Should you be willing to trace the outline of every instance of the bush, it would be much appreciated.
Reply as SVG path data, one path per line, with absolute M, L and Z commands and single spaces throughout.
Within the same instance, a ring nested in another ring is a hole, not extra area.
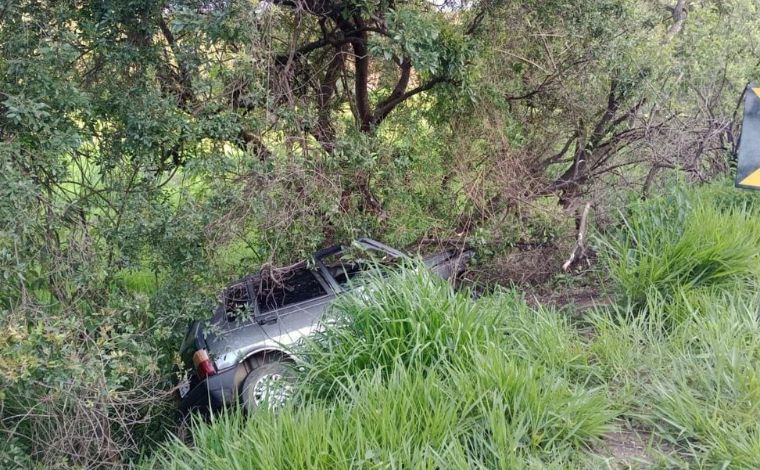
M 120 309 L 99 309 L 91 311 L 34 307 L 30 305 L 19 307 L 0 321 L 0 349 L 3 353 L 0 363 L 0 442 L 0 468 L 20 468 L 35 462 L 48 468 L 95 467 L 116 465 L 144 451 L 140 446 L 158 435 L 157 428 L 172 414 L 170 395 L 159 369 L 161 354 L 144 342 L 145 332 L 136 333 L 127 325 L 139 323 L 132 317 L 144 315 L 144 304 Z

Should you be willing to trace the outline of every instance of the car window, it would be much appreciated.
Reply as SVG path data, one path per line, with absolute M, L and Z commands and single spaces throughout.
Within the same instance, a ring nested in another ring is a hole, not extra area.
M 322 296 L 327 293 L 312 271 L 305 267 L 268 276 L 262 275 L 255 286 L 256 298 L 260 312 L 264 313 L 285 306 Z
M 278 308 L 322 296 L 327 294 L 324 288 L 312 271 L 302 266 L 287 271 L 267 273 L 248 277 L 228 286 L 223 294 L 224 310 L 229 320 L 252 314 L 254 300 L 258 307 L 259 313 L 265 313 Z
M 225 289 L 223 296 L 224 304 L 224 311 L 227 315 L 228 318 L 243 316 L 250 313 L 252 310 L 250 304 L 250 298 L 245 280 L 229 286 Z
M 347 284 L 358 275 L 376 268 L 389 267 L 396 266 L 401 262 L 401 258 L 385 252 L 374 249 L 359 247 L 353 245 L 345 249 L 338 253 L 324 257 L 322 261 L 330 274 L 338 284 L 342 286 Z

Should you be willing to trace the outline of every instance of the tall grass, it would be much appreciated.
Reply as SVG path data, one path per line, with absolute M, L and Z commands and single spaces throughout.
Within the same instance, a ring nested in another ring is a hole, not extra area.
M 341 388 L 345 380 L 376 372 L 389 373 L 398 365 L 418 369 L 424 369 L 471 359 L 471 355 L 479 345 L 500 340 L 498 328 L 500 313 L 495 309 L 481 309 L 463 293 L 454 292 L 448 284 L 435 278 L 422 269 L 408 267 L 400 272 L 388 272 L 385 278 L 375 277 L 366 279 L 358 294 L 342 298 L 328 318 L 332 326 L 309 342 L 299 354 L 306 358 L 305 390 L 322 396 L 331 395 Z
M 487 369 L 495 375 L 480 374 L 473 380 L 469 371 L 442 376 L 437 370 L 425 375 L 400 367 L 387 377 L 366 376 L 352 387 L 352 393 L 330 404 L 319 403 L 291 406 L 275 414 L 263 411 L 247 419 L 239 413 L 227 413 L 211 426 L 201 426 L 194 432 L 195 449 L 177 443 L 150 465 L 163 468 L 265 468 L 280 469 L 311 468 L 519 468 L 532 461 L 536 464 L 564 458 L 566 463 L 609 427 L 610 416 L 602 395 L 580 393 L 526 365 L 510 363 Z M 495 359 L 503 357 L 494 352 Z
M 213 425 L 201 424 L 195 432 L 195 449 L 176 442 L 150 464 L 170 468 L 515 468 L 552 465 L 560 467 L 584 461 L 588 448 L 612 428 L 617 411 L 608 399 L 605 388 L 587 386 L 592 370 L 584 355 L 584 343 L 574 330 L 548 310 L 531 311 L 513 292 L 503 292 L 485 301 L 475 301 L 420 269 L 408 269 L 388 277 L 338 304 L 333 325 L 305 349 L 305 370 L 299 398 L 279 413 L 260 411 L 246 420 L 239 412 L 224 414 Z M 547 348 L 574 365 L 533 359 L 543 356 Z
M 619 233 L 603 245 L 606 264 L 624 303 L 607 311 L 597 311 L 589 317 L 595 333 L 590 349 L 594 362 L 616 401 L 624 408 L 624 418 L 651 431 L 655 444 L 669 459 L 669 466 L 694 466 L 700 468 L 760 468 L 760 328 L 756 320 L 757 276 L 757 251 L 760 234 L 755 198 L 713 186 L 686 193 L 682 192 L 635 206 L 629 210 Z
M 650 302 L 651 314 L 643 317 L 629 308 L 617 309 L 613 312 L 596 312 L 591 319 L 596 331 L 590 349 L 616 403 L 623 408 L 622 417 L 652 432 L 655 445 L 685 466 L 694 465 L 700 468 L 760 468 L 760 435 L 757 420 L 760 415 L 760 329 L 755 318 L 753 291 L 730 290 L 722 292 L 680 292 L 675 301 Z M 671 320 L 675 317 L 681 319 L 677 324 Z
M 652 381 L 646 391 L 652 402 L 650 423 L 673 444 L 681 446 L 704 466 L 730 468 L 760 468 L 760 332 L 747 295 L 693 295 L 683 301 L 690 314 L 676 329 L 670 337 L 664 368 L 671 372 Z
M 711 289 L 726 289 L 756 278 L 758 273 L 757 248 L 760 241 L 760 217 L 745 205 L 729 204 L 718 206 L 699 192 L 687 195 L 684 191 L 657 198 L 632 207 L 623 217 L 621 229 L 614 235 L 601 240 L 603 260 L 622 298 L 636 309 L 646 310 L 652 298 L 672 299 L 676 293 L 686 290 Z

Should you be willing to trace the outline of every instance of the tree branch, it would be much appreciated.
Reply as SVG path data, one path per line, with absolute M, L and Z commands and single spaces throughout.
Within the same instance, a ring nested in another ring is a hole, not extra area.
M 372 126 L 375 127 L 381 123 L 394 108 L 404 101 L 413 96 L 431 89 L 437 84 L 451 81 L 448 77 L 442 76 L 438 76 L 431 79 L 427 82 L 419 86 L 400 95 L 394 99 L 389 101 L 381 108 L 377 109 L 373 117 Z
M 362 38 L 353 36 L 341 37 L 335 34 L 331 34 L 320 39 L 304 45 L 293 51 L 292 56 L 302 56 L 319 49 L 328 46 L 332 46 L 337 48 L 350 43 L 360 42 L 363 44 L 367 44 Z M 283 65 L 288 61 L 291 56 L 291 52 L 287 54 L 283 54 L 275 56 L 275 62 L 279 65 Z
M 244 129 L 240 131 L 240 137 L 244 144 L 239 146 L 244 151 L 253 150 L 256 156 L 262 161 L 272 158 L 272 153 L 266 146 L 258 136 L 247 130 Z
M 372 112 L 370 107 L 368 87 L 369 77 L 369 53 L 367 45 L 367 31 L 363 30 L 364 26 L 364 21 L 361 17 L 354 15 L 353 20 L 354 24 L 344 18 L 340 17 L 336 18 L 338 25 L 346 37 L 352 37 L 360 40 L 350 41 L 354 55 L 354 67 L 355 71 L 354 84 L 354 89 L 356 105 L 356 116 L 359 122 L 360 129 L 364 132 L 368 132 L 371 128 Z
M 688 0 L 677 0 L 676 5 L 671 9 L 673 22 L 666 33 L 665 43 L 670 40 L 682 30 L 688 15 Z
M 400 72 L 399 80 L 390 94 L 378 104 L 372 120 L 374 125 L 378 122 L 377 117 L 384 112 L 386 116 L 392 108 L 387 109 L 389 105 L 400 98 L 404 93 L 408 85 L 411 74 L 412 66 L 410 59 L 405 56 L 399 64 Z M 385 116 L 379 119 L 381 121 Z
M 340 47 L 328 65 L 325 75 L 320 84 L 317 95 L 318 116 L 316 125 L 313 134 L 325 151 L 329 153 L 333 151 L 335 146 L 335 131 L 331 119 L 331 101 L 337 88 L 337 84 L 344 64 L 343 51 Z
M 176 44 L 176 40 L 164 18 L 160 18 L 159 27 L 163 36 L 172 52 L 179 68 L 179 73 L 172 72 L 170 65 L 165 64 L 165 68 L 178 86 L 174 87 L 178 96 L 178 106 L 182 109 L 189 112 L 189 103 L 194 101 L 195 97 L 192 88 L 192 81 L 190 71 L 186 64 L 182 59 L 180 55 Z

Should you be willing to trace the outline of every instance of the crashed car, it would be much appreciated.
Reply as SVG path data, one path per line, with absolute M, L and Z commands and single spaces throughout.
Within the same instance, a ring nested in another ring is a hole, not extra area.
M 187 372 L 177 388 L 180 398 L 180 412 L 183 417 L 194 411 L 208 412 L 220 410 L 229 405 L 241 404 L 250 411 L 263 404 L 286 400 L 288 378 L 292 377 L 294 359 L 292 350 L 295 345 L 321 328 L 320 319 L 334 300 L 357 286 L 350 280 L 361 273 L 381 266 L 392 268 L 409 257 L 401 252 L 376 241 L 364 238 L 349 245 L 338 245 L 318 251 L 312 259 L 284 268 L 269 270 L 236 281 L 226 287 L 211 319 L 191 324 L 181 347 L 180 354 Z M 463 271 L 472 252 L 460 249 L 451 249 L 422 258 L 423 263 L 436 274 L 446 279 L 455 277 Z

